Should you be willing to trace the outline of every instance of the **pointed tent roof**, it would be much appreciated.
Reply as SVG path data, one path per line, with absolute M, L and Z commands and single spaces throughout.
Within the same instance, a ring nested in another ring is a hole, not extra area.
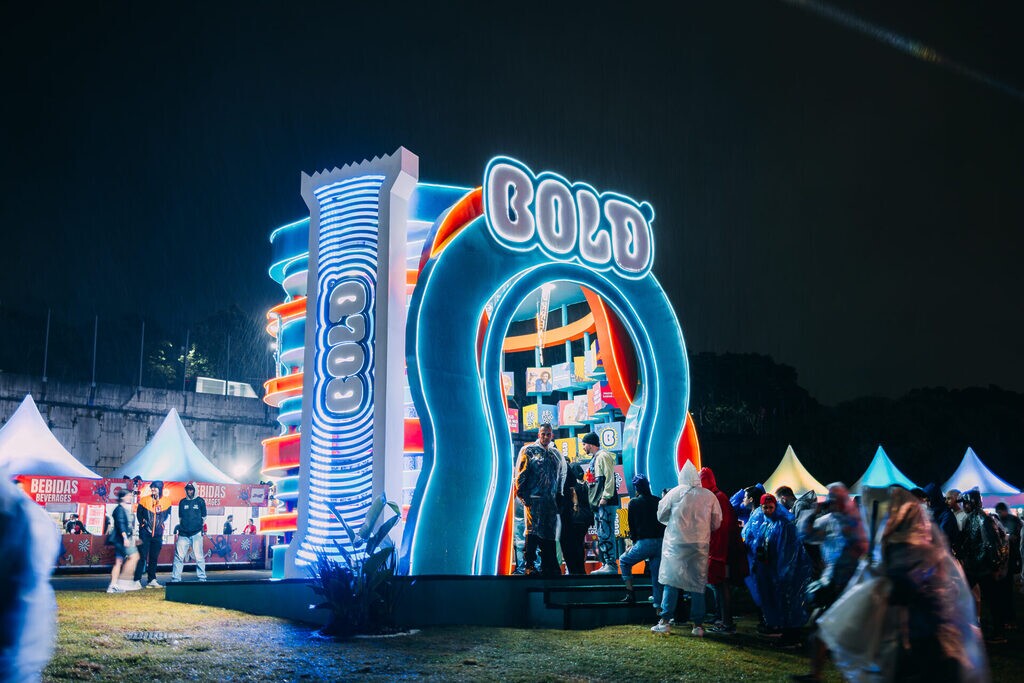
M 819 495 L 827 494 L 827 487 L 823 485 L 810 474 L 797 457 L 790 444 L 776 469 L 764 483 L 765 491 L 774 492 L 779 486 L 786 485 L 790 486 L 798 497 L 809 491 L 813 491 Z
M 97 474 L 81 463 L 61 445 L 49 429 L 30 394 L 25 398 L 0 431 L 0 468 L 6 468 L 10 475 L 38 475 L 100 478 Z
M 190 438 L 176 410 L 172 408 L 151 440 L 129 461 L 115 471 L 113 477 L 131 477 L 137 475 L 148 481 L 158 480 L 171 481 L 196 481 L 210 483 L 226 483 L 237 484 L 238 482 L 223 472 L 207 459 Z
M 854 484 L 853 491 L 860 492 L 864 487 L 871 488 L 887 488 L 893 485 L 899 485 L 909 489 L 917 488 L 915 484 L 900 471 L 891 461 L 881 445 L 879 445 L 873 458 L 863 476 Z
M 943 486 L 943 492 L 953 488 L 963 491 L 975 488 L 984 496 L 992 495 L 1007 496 L 1018 494 L 1022 492 L 1000 478 L 987 468 L 970 446 L 968 447 L 959 466 L 953 475 Z

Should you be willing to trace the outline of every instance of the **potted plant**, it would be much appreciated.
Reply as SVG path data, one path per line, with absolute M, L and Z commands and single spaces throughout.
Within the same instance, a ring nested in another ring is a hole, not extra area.
M 400 519 L 400 508 L 382 495 L 373 501 L 362 528 L 355 532 L 336 509 L 332 507 L 332 512 L 342 525 L 349 537 L 349 546 L 333 541 L 341 562 L 321 548 L 317 553 L 317 562 L 310 568 L 315 581 L 312 589 L 324 599 L 313 608 L 330 610 L 329 622 L 320 630 L 322 635 L 340 639 L 347 639 L 357 634 L 384 633 L 394 630 L 394 615 L 397 599 L 395 547 L 388 534 Z M 377 522 L 386 507 L 396 513 L 376 529 Z

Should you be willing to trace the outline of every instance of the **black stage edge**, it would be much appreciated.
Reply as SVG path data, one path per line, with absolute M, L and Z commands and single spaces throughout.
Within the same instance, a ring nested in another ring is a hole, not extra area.
M 619 602 L 625 595 L 622 579 L 616 575 L 592 576 L 564 576 L 555 580 L 509 576 L 430 576 L 398 577 L 400 592 L 397 620 L 399 626 L 406 628 L 458 625 L 530 628 L 591 628 L 614 624 L 654 622 L 654 610 L 648 601 L 650 587 L 649 578 L 636 576 L 636 605 Z M 323 600 L 312 589 L 310 580 L 291 579 L 287 580 L 221 580 L 202 583 L 192 581 L 166 585 L 166 600 L 212 606 L 320 625 L 326 623 L 327 611 L 309 608 Z

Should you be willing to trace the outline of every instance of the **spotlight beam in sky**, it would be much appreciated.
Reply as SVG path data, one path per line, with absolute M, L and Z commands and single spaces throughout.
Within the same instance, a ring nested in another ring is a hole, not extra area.
M 814 0 L 782 0 L 787 4 L 801 8 L 842 26 L 853 30 L 920 60 L 942 66 L 959 75 L 1000 91 L 1024 103 L 1024 91 L 1010 84 L 944 56 L 931 47 L 874 24 L 828 4 Z

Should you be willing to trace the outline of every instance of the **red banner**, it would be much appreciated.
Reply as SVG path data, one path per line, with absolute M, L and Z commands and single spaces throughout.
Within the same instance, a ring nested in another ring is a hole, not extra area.
M 219 535 L 207 535 L 204 539 L 204 551 L 206 564 L 263 564 L 264 559 L 265 537 L 257 535 Z M 112 567 L 114 562 L 114 547 L 105 544 L 104 536 L 82 534 L 78 535 L 64 534 L 62 538 L 61 552 L 58 561 L 58 567 Z M 174 556 L 174 536 L 164 536 L 169 541 L 162 546 L 159 557 L 159 566 L 171 567 Z M 194 563 L 190 550 L 185 562 Z
M 116 492 L 123 488 L 131 488 L 129 480 L 120 479 L 99 479 L 51 476 L 20 475 L 15 478 L 21 487 L 36 503 L 44 506 L 48 503 L 69 503 L 99 505 L 116 502 Z
M 51 476 L 20 475 L 16 479 L 21 488 L 37 503 L 44 506 L 48 503 L 101 505 L 115 502 L 118 489 L 132 489 L 131 479 L 97 479 Z M 264 507 L 268 506 L 269 486 L 258 484 L 216 484 L 196 482 L 196 495 L 204 498 L 209 507 Z M 163 496 L 160 501 L 163 508 L 177 504 L 184 496 L 184 482 L 164 482 Z M 140 502 L 145 506 L 151 499 L 149 492 L 149 482 L 143 482 L 140 486 Z

